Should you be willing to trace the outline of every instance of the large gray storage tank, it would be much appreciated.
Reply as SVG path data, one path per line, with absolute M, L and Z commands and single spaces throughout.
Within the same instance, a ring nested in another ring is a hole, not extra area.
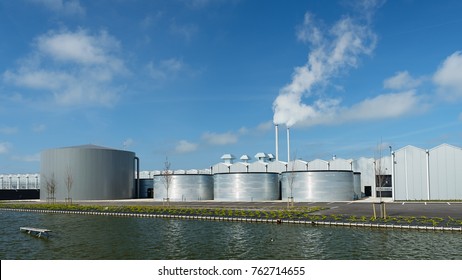
M 322 202 L 345 201 L 352 201 L 354 197 L 354 192 L 353 171 L 334 171 L 328 170 L 324 171 L 318 170 L 320 171 L 299 171 L 283 172 L 281 175 L 281 181 L 282 199 L 286 200 L 291 196 L 293 197 L 295 202 Z
M 255 201 L 276 200 L 280 200 L 279 177 L 278 173 L 250 173 L 244 172 L 242 173 L 220 173 L 214 174 L 214 199 L 218 201 Z
M 170 180 L 168 191 L 168 197 L 170 201 L 181 201 L 204 200 L 214 200 L 213 185 L 213 177 L 209 174 L 169 174 Z M 167 193 L 166 182 L 167 176 L 161 175 L 154 175 L 154 200 L 163 200 L 167 198 Z
M 41 187 L 40 198 L 46 201 L 51 195 L 48 187 L 50 182 L 54 181 L 56 186 L 54 198 L 57 200 L 63 200 L 69 196 L 73 200 L 99 200 L 128 199 L 136 197 L 135 174 L 135 153 L 127 151 L 117 150 L 107 148 L 93 145 L 78 146 L 46 150 L 41 153 L 40 189 Z M 67 182 L 72 181 L 70 191 L 68 195 Z M 69 178 L 73 180 L 66 180 Z

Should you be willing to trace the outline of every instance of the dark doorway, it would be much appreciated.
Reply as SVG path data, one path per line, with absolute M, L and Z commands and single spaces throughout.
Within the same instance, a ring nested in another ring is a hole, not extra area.
M 365 195 L 366 197 L 370 197 L 372 194 L 372 190 L 371 186 L 365 186 Z

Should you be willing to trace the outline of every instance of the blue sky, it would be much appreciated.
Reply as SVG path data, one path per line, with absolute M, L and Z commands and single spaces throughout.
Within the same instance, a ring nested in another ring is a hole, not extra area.
M 285 126 L 291 127 L 291 156 L 308 160 L 317 158 L 328 159 L 335 155 L 342 158 L 375 157 L 377 146 L 398 149 L 407 145 L 429 148 L 445 143 L 462 146 L 462 12 L 462 1 L 342 1 L 172 0 L 166 1 L 118 0 L 111 1 L 57 0 L 0 0 L 0 173 L 32 173 L 40 170 L 40 152 L 45 149 L 87 144 L 92 144 L 133 151 L 140 157 L 142 170 L 162 169 L 167 156 L 173 169 L 206 168 L 215 163 L 226 153 L 254 156 L 258 152 L 275 153 L 273 123 L 280 123 L 280 159 L 286 159 Z

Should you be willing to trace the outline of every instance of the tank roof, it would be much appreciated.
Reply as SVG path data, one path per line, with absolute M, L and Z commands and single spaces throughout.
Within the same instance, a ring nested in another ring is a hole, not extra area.
M 121 150 L 119 149 L 115 149 L 107 147 L 95 145 L 93 144 L 87 144 L 83 145 L 72 146 L 57 148 L 60 149 L 90 149 L 107 150 Z

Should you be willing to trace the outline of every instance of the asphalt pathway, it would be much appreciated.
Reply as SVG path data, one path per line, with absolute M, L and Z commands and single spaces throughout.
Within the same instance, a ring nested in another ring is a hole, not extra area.
M 462 219 L 462 202 L 386 202 L 385 207 L 388 216 L 440 217 L 447 218 L 448 216 L 458 219 Z M 321 207 L 325 209 L 312 213 L 322 215 L 351 215 L 368 217 L 373 216 L 373 207 L 375 207 L 377 215 L 380 215 L 380 204 L 376 202 L 355 201 L 353 202 L 299 202 L 294 204 L 295 207 Z M 208 201 L 188 201 L 178 202 L 170 202 L 170 206 L 197 208 L 220 208 L 243 209 L 260 209 L 265 210 L 282 209 L 287 207 L 287 202 L 279 201 L 253 202 L 230 202 Z M 166 202 L 156 201 L 149 199 L 133 199 L 129 200 L 95 201 L 75 201 L 75 203 L 82 204 L 113 205 L 154 205 L 159 206 L 166 205 Z

